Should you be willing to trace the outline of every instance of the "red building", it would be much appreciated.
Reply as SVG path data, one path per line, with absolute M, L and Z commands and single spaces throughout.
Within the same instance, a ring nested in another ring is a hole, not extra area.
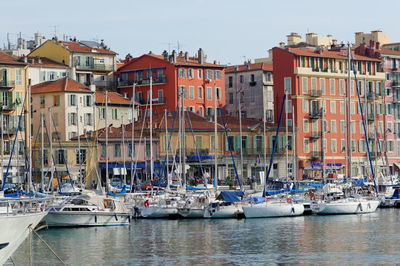
M 366 150 L 366 143 L 353 72 L 351 71 L 350 91 L 347 85 L 348 72 L 347 53 L 346 49 L 327 50 L 315 48 L 275 48 L 273 50 L 274 88 L 274 106 L 275 122 L 278 122 L 285 90 L 288 90 L 288 103 L 286 107 L 288 111 L 288 125 L 291 126 L 294 117 L 297 134 L 295 143 L 300 178 L 322 178 L 321 167 L 323 163 L 327 172 L 346 173 L 349 168 L 346 163 L 351 151 L 351 176 L 371 175 Z M 381 63 L 378 59 L 353 53 L 360 93 L 372 158 L 381 164 L 376 147 L 375 128 L 382 133 L 383 129 L 382 124 L 385 106 L 383 100 L 385 75 L 382 71 Z M 351 110 L 351 125 L 346 121 L 345 116 Z M 351 134 L 351 144 L 347 139 L 346 134 Z M 351 104 L 345 101 L 348 97 L 350 92 Z M 283 125 L 285 125 L 285 115 L 283 115 Z M 324 125 L 324 134 L 320 131 Z M 292 105 L 294 109 L 294 115 L 292 111 Z
M 149 102 L 150 80 L 152 76 L 153 91 L 152 95 L 153 101 L 153 110 L 157 113 L 163 112 L 166 107 L 168 111 L 175 112 L 178 102 L 178 93 L 180 88 L 184 96 L 184 102 L 186 109 L 204 116 L 211 113 L 214 106 L 214 86 L 216 90 L 217 100 L 217 106 L 225 107 L 225 80 L 224 67 L 215 63 L 207 63 L 202 49 L 199 49 L 197 57 L 189 57 L 187 52 L 178 55 L 174 50 L 170 56 L 165 50 L 161 56 L 150 53 L 136 58 L 127 59 L 125 64 L 117 70 L 118 80 L 118 88 L 121 94 L 126 94 L 131 97 L 133 92 L 133 84 L 135 84 L 135 99 L 140 105 L 139 116 Z

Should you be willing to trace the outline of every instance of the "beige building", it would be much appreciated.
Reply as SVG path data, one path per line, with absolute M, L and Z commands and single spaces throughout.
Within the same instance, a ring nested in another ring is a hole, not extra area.
M 371 31 L 371 33 L 357 32 L 355 34 L 355 47 L 358 47 L 359 45 L 364 43 L 365 44 L 369 45 L 370 41 L 372 41 L 379 42 L 381 46 L 382 45 L 389 44 L 391 41 L 390 34 L 386 34 L 384 33 L 380 30 L 374 30 L 376 31 Z
M 49 113 L 52 117 L 52 135 L 54 140 L 57 140 L 56 130 L 61 141 L 65 141 L 89 131 L 93 131 L 95 127 L 94 114 L 95 107 L 94 103 L 95 89 L 93 85 L 89 88 L 67 77 L 54 81 L 49 81 L 32 86 L 32 107 L 34 111 L 32 121 L 33 132 L 37 132 L 40 125 L 40 114 L 44 115 L 47 129 L 49 129 Z
M 15 146 L 8 175 L 8 177 L 14 176 L 24 176 L 21 172 L 25 159 L 23 154 L 24 148 L 25 130 L 26 126 L 22 108 L 24 107 L 24 103 L 28 81 L 27 76 L 27 65 L 23 62 L 18 61 L 16 58 L 0 52 L 0 122 L 0 130 L 2 142 L 0 155 L 2 157 L 0 162 L 1 164 L 0 168 L 4 169 L 0 173 L 0 178 L 2 181 L 7 168 L 14 141 L 16 139 Z M 17 129 L 20 118 L 21 116 L 20 129 L 17 135 Z M 12 180 L 13 184 L 18 182 L 21 180 Z

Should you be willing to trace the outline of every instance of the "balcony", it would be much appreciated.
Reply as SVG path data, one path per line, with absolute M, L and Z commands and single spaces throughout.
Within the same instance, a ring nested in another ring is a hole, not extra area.
M 371 153 L 370 151 L 371 158 L 376 158 L 381 156 L 381 152 L 377 152 L 373 151 Z
M 14 87 L 15 87 L 15 81 L 4 80 L 0 80 L 0 88 L 10 89 Z
M 375 119 L 375 117 L 373 113 L 368 113 L 367 116 L 367 120 L 374 121 Z
M 97 64 L 91 64 L 89 65 L 75 65 L 76 69 L 87 70 L 105 71 L 112 71 L 113 69 L 113 65 Z
M 312 153 L 312 157 L 315 158 L 320 158 L 321 156 L 321 152 L 319 151 L 313 151 Z
M 135 80 L 126 80 L 118 81 L 118 87 L 131 86 L 135 83 L 137 87 L 138 86 L 142 86 L 149 85 L 150 83 L 150 79 L 146 78 L 147 79 Z M 153 79 L 152 83 L 155 85 L 158 84 L 165 84 L 166 82 L 166 76 L 164 75 Z
M 197 152 L 196 149 L 190 149 L 192 150 L 188 150 L 190 156 L 198 156 L 196 155 L 203 156 L 207 156 L 209 154 L 209 150 L 207 149 L 197 149 Z
M 12 135 L 16 134 L 17 129 L 18 128 L 13 126 L 9 127 L 10 126 L 5 126 L 3 127 L 3 131 L 2 133 L 5 135 Z M 1 133 L 1 127 L 0 129 L 0 133 Z
M 321 137 L 321 132 L 317 131 L 313 131 L 311 137 L 309 138 L 316 139 L 317 139 Z
M 248 83 L 250 84 L 249 85 L 252 87 L 256 86 L 257 82 L 256 81 L 252 81 Z
M 322 112 L 318 111 L 314 111 L 310 113 L 309 116 L 310 119 L 318 119 L 322 117 Z
M 313 97 L 321 97 L 322 95 L 322 91 L 320 90 L 311 90 L 311 92 L 310 96 Z
M 153 100 L 153 105 L 160 104 L 165 104 L 166 102 L 166 98 L 158 97 L 160 98 L 155 98 L 151 99 Z M 150 104 L 150 101 L 148 100 L 141 99 L 137 99 L 136 102 L 142 105 L 149 104 Z
M 0 106 L 1 108 L 0 113 L 1 111 L 4 112 L 10 112 L 15 110 L 15 104 L 11 103 L 6 103 L 8 102 L 2 103 L 0 101 Z

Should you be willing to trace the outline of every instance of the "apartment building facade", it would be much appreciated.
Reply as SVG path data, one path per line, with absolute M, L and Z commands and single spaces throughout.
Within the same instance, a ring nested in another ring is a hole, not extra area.
M 380 168 L 384 167 L 376 151 L 377 144 L 375 136 L 376 127 L 383 134 L 384 104 L 384 85 L 385 75 L 378 59 L 353 53 L 357 77 L 357 85 L 351 68 L 351 77 L 350 86 L 346 86 L 348 77 L 348 57 L 346 49 L 327 50 L 320 48 L 281 48 L 275 47 L 273 51 L 275 124 L 277 124 L 282 106 L 284 95 L 287 91 L 288 98 L 285 106 L 290 125 L 295 118 L 296 132 L 296 152 L 299 157 L 299 178 L 322 178 L 322 167 L 328 172 L 345 173 L 351 168 L 351 176 L 363 175 L 365 176 L 371 173 L 366 151 L 366 139 L 368 139 L 371 153 L 373 160 Z M 359 88 L 361 103 L 367 129 L 367 136 L 365 136 L 356 87 Z M 347 165 L 351 150 L 351 167 Z M 345 118 L 351 112 L 351 123 Z M 347 134 L 351 134 L 350 144 Z M 285 125 L 285 115 L 282 121 Z

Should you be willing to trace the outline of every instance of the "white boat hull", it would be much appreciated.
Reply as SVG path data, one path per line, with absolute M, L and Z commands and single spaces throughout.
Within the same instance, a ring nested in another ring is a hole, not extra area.
M 176 207 L 164 207 L 154 206 L 150 206 L 148 207 L 139 207 L 139 213 L 140 217 L 145 218 L 169 218 L 178 215 L 178 211 Z
M 322 202 L 316 203 L 312 205 L 312 212 L 322 215 L 335 214 L 355 214 L 370 213 L 375 212 L 380 203 L 380 200 L 363 200 L 359 201 L 355 200 L 353 201 L 343 200 L 327 202 Z
M 203 218 L 204 216 L 204 208 L 178 208 L 178 214 L 184 218 L 192 218 L 190 219 L 199 218 Z
M 242 214 L 243 214 L 243 210 L 241 205 L 239 204 L 231 204 L 233 205 L 219 206 L 215 207 L 215 208 L 210 205 L 205 208 L 203 217 L 206 218 L 220 219 L 227 218 L 236 218 Z
M 244 214 L 246 218 L 262 218 L 277 217 L 296 216 L 303 215 L 304 211 L 304 205 L 299 203 L 273 202 L 262 202 L 264 203 L 250 205 L 248 206 L 243 206 Z
M 130 221 L 130 214 L 124 213 L 117 213 L 108 212 L 81 212 L 83 211 L 75 212 L 69 211 L 67 212 L 57 211 L 55 212 L 51 212 L 46 216 L 44 220 L 49 227 L 70 227 L 93 226 L 107 226 L 128 225 Z
M 26 238 L 30 232 L 29 225 L 33 230 L 48 212 L 40 212 L 38 213 L 29 213 L 18 215 L 8 215 L 0 216 L 0 226 L 1 230 L 0 237 L 0 265 L 4 264 Z

